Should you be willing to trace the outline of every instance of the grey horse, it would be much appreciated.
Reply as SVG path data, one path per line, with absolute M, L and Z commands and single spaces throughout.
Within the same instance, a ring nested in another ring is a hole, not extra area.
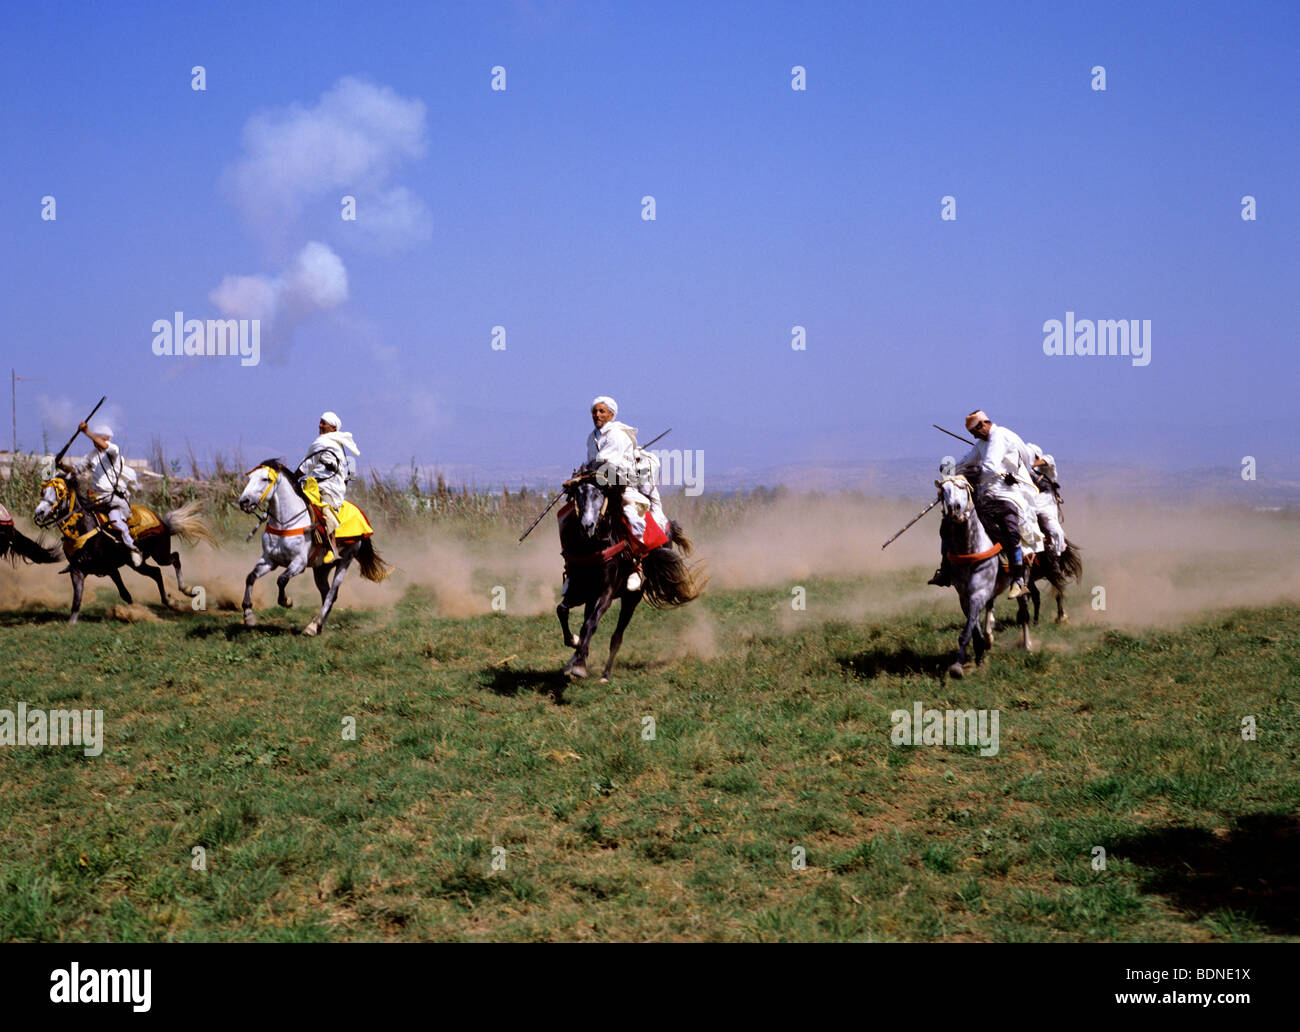
M 960 599 L 966 623 L 959 637 L 957 659 L 947 670 L 955 678 L 963 677 L 970 665 L 967 659 L 969 645 L 974 641 L 975 665 L 982 663 L 984 653 L 992 647 L 994 626 L 993 602 L 1008 585 L 1009 577 L 999 564 L 1000 546 L 995 545 L 980 521 L 975 508 L 973 488 L 963 475 L 948 475 L 934 482 L 940 491 L 943 515 L 941 530 L 946 556 L 951 566 L 951 579 Z M 1018 606 L 1017 622 L 1020 632 L 1019 647 L 1030 651 L 1028 595 L 1016 599 Z
M 293 603 L 287 592 L 288 581 L 311 566 L 321 599 L 321 609 L 302 631 L 307 637 L 319 634 L 335 602 L 348 568 L 354 559 L 358 560 L 363 579 L 376 582 L 384 580 L 392 571 L 373 546 L 370 536 L 336 537 L 340 555 L 328 563 L 324 561 L 324 548 L 313 547 L 311 507 L 295 479 L 294 472 L 278 459 L 268 459 L 252 470 L 238 504 L 243 512 L 253 513 L 265 505 L 267 524 L 262 543 L 263 554 L 246 579 L 246 589 L 243 601 L 243 620 L 245 627 L 257 626 L 252 604 L 253 585 L 260 577 L 274 568 L 285 567 L 277 579 L 279 606 L 290 607 Z

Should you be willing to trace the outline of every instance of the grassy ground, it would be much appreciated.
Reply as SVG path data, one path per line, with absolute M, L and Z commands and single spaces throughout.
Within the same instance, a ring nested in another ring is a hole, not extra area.
M 261 628 L 242 630 L 234 613 L 161 614 L 162 621 L 124 625 L 105 617 L 111 591 L 102 588 L 74 629 L 59 611 L 0 612 L 1 707 L 102 708 L 107 726 L 103 755 L 91 759 L 78 748 L 0 747 L 0 940 L 416 939 L 615 940 L 1245 940 L 1300 937 L 1297 749 L 1300 742 L 1300 612 L 1290 607 L 1219 614 L 1193 627 L 1135 637 L 1094 628 L 1042 628 L 1047 649 L 1028 655 L 1000 649 L 975 677 L 944 681 L 957 630 L 952 597 L 882 623 L 845 623 L 835 615 L 862 582 L 807 581 L 808 611 L 793 613 L 788 589 L 713 593 L 681 612 L 636 614 L 614 684 L 563 684 L 556 671 L 567 656 L 552 618 L 499 614 L 463 621 L 429 619 L 429 598 L 412 591 L 391 611 L 336 610 L 323 639 L 297 637 L 305 611 L 265 610 Z M 890 713 L 919 701 L 928 706 L 1000 710 L 1000 752 L 985 758 L 974 747 L 892 746 Z M 1241 739 L 1244 716 L 1256 719 L 1258 740 Z M 1093 870 L 1093 847 L 1106 849 L 1106 869 Z M 206 851 L 206 870 L 193 870 L 195 846 Z M 356 740 L 343 738 L 344 718 L 355 718 Z M 608 626 L 592 654 L 603 660 Z

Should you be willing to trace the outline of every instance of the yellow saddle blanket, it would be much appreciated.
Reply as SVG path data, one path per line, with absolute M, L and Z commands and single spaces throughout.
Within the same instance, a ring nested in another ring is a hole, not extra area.
M 372 535 L 373 529 L 363 511 L 352 503 L 345 500 L 338 509 L 340 524 L 335 533 L 336 538 L 347 538 Z
M 132 505 L 130 515 L 128 519 L 128 528 L 133 538 L 137 539 L 142 536 L 146 536 L 164 529 L 162 522 L 154 511 L 144 506 Z

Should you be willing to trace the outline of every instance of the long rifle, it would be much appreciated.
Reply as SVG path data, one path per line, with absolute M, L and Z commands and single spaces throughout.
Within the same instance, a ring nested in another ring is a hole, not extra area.
M 926 514 L 937 505 L 938 505 L 943 498 L 939 497 L 915 516 L 902 528 L 892 536 L 881 546 L 883 551 L 886 547 L 922 518 Z
M 80 432 L 80 428 L 74 431 L 72 436 L 55 457 L 55 465 L 57 466 L 76 439 Z M 102 396 L 101 398 L 83 422 L 88 423 L 106 400 L 106 396 Z
M 526 538 L 542 519 L 565 493 L 564 488 L 553 498 L 546 507 L 534 520 L 520 537 L 519 544 Z M 647 448 L 655 443 L 671 432 L 672 428 L 668 428 L 645 445 L 638 447 Z
M 947 430 L 935 424 L 931 424 L 934 428 L 969 445 L 973 445 L 976 443 L 960 435 Z

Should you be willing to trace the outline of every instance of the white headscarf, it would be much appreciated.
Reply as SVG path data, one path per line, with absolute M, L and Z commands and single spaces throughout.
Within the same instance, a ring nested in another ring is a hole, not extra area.
M 320 420 L 331 425 L 338 431 L 342 429 L 341 425 L 341 421 L 337 415 L 331 411 L 326 411 L 321 415 Z
M 590 409 L 594 409 L 598 404 L 604 404 L 610 411 L 613 417 L 617 417 L 618 409 L 616 401 L 612 398 L 608 396 L 597 396 L 591 403 Z
M 93 433 L 98 436 L 111 439 L 113 435 L 112 428 L 106 424 L 101 424 L 91 430 Z

